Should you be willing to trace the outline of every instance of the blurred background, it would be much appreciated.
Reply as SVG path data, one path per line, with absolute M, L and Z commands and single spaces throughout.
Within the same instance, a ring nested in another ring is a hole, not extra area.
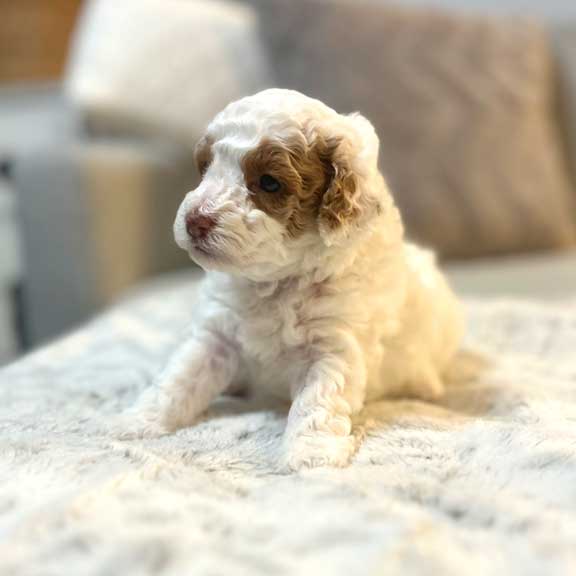
M 251 0 L 0 0 L 0 364 L 80 324 L 131 289 L 154 277 L 192 266 L 172 242 L 172 221 L 179 201 L 197 182 L 191 151 L 206 124 L 228 101 L 270 86 L 296 88 L 344 112 L 359 110 L 374 123 L 381 138 L 381 164 L 404 215 L 410 236 L 436 248 L 457 289 L 466 296 L 557 298 L 575 294 L 576 281 L 576 3 L 559 0 Z

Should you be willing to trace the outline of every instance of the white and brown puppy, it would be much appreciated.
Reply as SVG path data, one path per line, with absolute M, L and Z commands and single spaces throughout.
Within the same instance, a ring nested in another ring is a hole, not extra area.
M 155 393 L 138 408 L 147 426 L 169 431 L 192 424 L 218 394 L 243 386 L 264 390 L 291 400 L 281 459 L 291 469 L 322 464 L 346 465 L 355 449 L 350 420 L 368 401 L 387 395 L 407 393 L 433 399 L 443 392 L 442 375 L 460 343 L 461 322 L 458 304 L 435 264 L 434 255 L 404 241 L 401 218 L 377 165 L 379 142 L 371 123 L 359 114 L 340 115 L 319 101 L 290 90 L 271 89 L 232 103 L 213 120 L 197 148 L 197 162 L 203 177 L 199 186 L 185 196 L 173 225 L 177 244 L 207 271 L 202 288 L 202 299 L 191 336 L 174 353 L 160 377 Z

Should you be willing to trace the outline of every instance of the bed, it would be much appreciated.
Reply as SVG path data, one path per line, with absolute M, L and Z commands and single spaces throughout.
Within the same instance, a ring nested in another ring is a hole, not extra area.
M 46 576 L 128 574 L 196 575 L 321 574 L 341 575 L 414 574 L 574 574 L 576 563 L 576 299 L 565 296 L 552 302 L 493 299 L 467 299 L 468 330 L 464 349 L 453 372 L 445 398 L 434 404 L 408 400 L 382 401 L 367 407 L 353 425 L 361 445 L 350 467 L 344 469 L 316 468 L 293 474 L 278 474 L 274 463 L 287 412 L 284 406 L 258 405 L 251 399 L 221 398 L 196 426 L 156 439 L 122 439 L 112 423 L 149 384 L 192 315 L 198 274 L 182 273 L 137 291 L 85 326 L 0 371 L 0 574 Z

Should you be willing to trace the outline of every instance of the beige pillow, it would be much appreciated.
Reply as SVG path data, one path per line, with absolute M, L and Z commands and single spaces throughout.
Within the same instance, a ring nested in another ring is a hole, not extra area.
M 300 0 L 293 3 L 269 0 L 260 5 L 262 39 L 270 52 L 278 83 L 314 95 L 340 111 L 359 110 L 372 120 L 381 139 L 381 163 L 403 213 L 409 234 L 449 257 L 467 257 L 564 247 L 575 243 L 576 225 L 572 188 L 555 119 L 553 68 L 546 36 L 536 24 L 521 19 L 481 17 L 384 4 L 324 2 L 320 0 Z

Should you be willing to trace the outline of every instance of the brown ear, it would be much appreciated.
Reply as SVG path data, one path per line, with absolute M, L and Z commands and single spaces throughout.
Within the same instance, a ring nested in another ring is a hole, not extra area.
M 211 139 L 205 134 L 197 143 L 195 147 L 194 154 L 195 161 L 198 172 L 201 177 L 204 175 L 209 166 L 212 161 L 212 153 L 211 149 L 212 143 Z
M 361 207 L 359 201 L 359 180 L 352 170 L 349 153 L 345 141 L 333 139 L 326 143 L 322 154 L 324 162 L 328 163 L 331 176 L 328 186 L 323 195 L 319 210 L 318 225 L 320 234 L 327 245 L 333 244 L 343 237 L 347 236 L 351 228 L 357 221 L 361 214 Z

